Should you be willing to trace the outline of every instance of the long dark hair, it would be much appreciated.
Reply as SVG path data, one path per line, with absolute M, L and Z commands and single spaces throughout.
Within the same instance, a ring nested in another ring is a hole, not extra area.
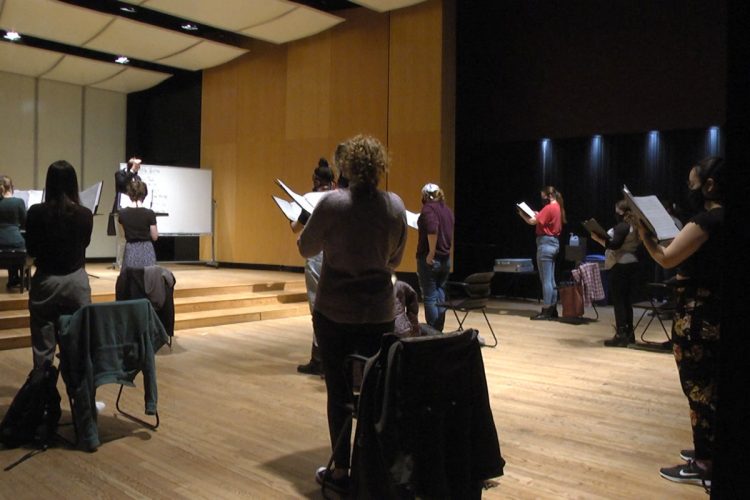
M 45 201 L 55 207 L 58 213 L 67 212 L 71 211 L 75 205 L 80 205 L 77 175 L 73 166 L 65 160 L 58 160 L 48 167 L 45 186 Z
M 541 189 L 541 192 L 547 196 L 554 199 L 559 205 L 561 210 L 561 217 L 562 223 L 567 223 L 566 214 L 563 197 L 561 193 L 557 191 L 555 187 L 550 185 L 551 186 L 546 186 Z

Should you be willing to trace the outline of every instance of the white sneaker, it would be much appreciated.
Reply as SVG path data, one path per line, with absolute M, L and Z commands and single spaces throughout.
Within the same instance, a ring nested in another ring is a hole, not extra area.
M 99 414 L 106 408 L 106 404 L 102 401 L 96 401 L 95 404 L 97 412 L 97 414 Z

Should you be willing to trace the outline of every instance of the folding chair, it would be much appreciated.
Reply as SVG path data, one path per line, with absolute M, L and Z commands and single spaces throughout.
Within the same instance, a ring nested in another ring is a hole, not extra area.
M 640 334 L 640 338 L 643 345 L 662 348 L 667 344 L 671 342 L 671 337 L 669 331 L 662 320 L 662 316 L 670 316 L 674 314 L 676 306 L 670 285 L 663 282 L 661 283 L 648 283 L 647 286 L 651 291 L 649 300 L 638 302 L 633 304 L 633 308 L 643 310 L 634 327 L 634 332 L 637 332 L 640 325 L 645 320 L 645 326 Z M 648 341 L 644 338 L 646 333 L 654 321 L 655 318 L 661 327 L 667 339 L 667 343 Z M 664 292 L 661 294 L 667 297 L 666 302 L 657 302 L 654 297 L 656 292 Z
M 98 303 L 84 306 L 72 315 L 63 315 L 59 321 L 60 369 L 70 401 L 77 443 L 82 448 L 93 451 L 100 445 L 96 420 L 95 393 L 98 386 L 111 383 L 121 384 L 116 404 L 117 410 L 126 417 L 154 430 L 159 426 L 156 378 L 155 352 L 169 340 L 165 330 L 147 298 L 127 301 Z M 157 423 L 151 424 L 123 411 L 120 406 L 123 385 L 134 386 L 133 381 L 138 373 L 143 373 L 145 413 L 155 417 Z
M 399 338 L 394 335 L 384 335 L 379 353 L 368 361 L 359 400 L 351 473 L 351 498 L 480 498 L 482 488 L 489 488 L 488 480 L 503 474 L 504 461 L 501 455 L 496 428 L 490 406 L 482 355 L 475 328 L 436 336 Z
M 458 331 L 463 330 L 463 324 L 470 311 L 480 311 L 484 317 L 494 340 L 494 344 L 486 346 L 495 348 L 498 344 L 498 340 L 493 330 L 485 311 L 489 300 L 491 296 L 491 282 L 494 275 L 494 271 L 489 272 L 475 273 L 468 276 L 462 282 L 450 281 L 446 283 L 446 300 L 437 304 L 437 306 L 452 310 L 458 323 Z M 459 318 L 458 311 L 463 312 L 463 317 Z

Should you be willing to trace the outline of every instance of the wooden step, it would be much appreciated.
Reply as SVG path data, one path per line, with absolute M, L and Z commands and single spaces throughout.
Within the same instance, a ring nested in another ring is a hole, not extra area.
M 31 346 L 31 341 L 30 330 L 27 328 L 12 328 L 10 329 L 4 329 L 0 330 L 0 350 L 14 349 L 19 348 L 26 348 Z
M 307 301 L 307 296 L 305 292 L 293 291 L 283 291 L 279 292 L 265 292 L 207 295 L 178 298 L 175 299 L 175 313 L 188 313 L 213 310 L 239 308 L 266 305 L 298 303 Z
M 294 279 L 287 281 L 272 281 L 240 284 L 218 285 L 213 284 L 203 287 L 179 288 L 179 276 L 175 294 L 175 329 L 179 330 L 303 315 L 309 315 L 304 279 Z M 0 349 L 28 348 L 31 344 L 29 325 L 28 292 L 14 296 L 8 296 L 0 301 Z M 92 301 L 96 303 L 115 301 L 114 289 L 99 286 L 98 291 L 92 297 Z M 93 282 L 99 285 L 104 283 Z
M 178 282 L 174 293 L 175 299 L 180 298 L 213 295 L 235 294 L 248 293 L 304 291 L 306 290 L 304 280 L 295 280 L 297 281 L 261 283 L 203 287 L 195 288 L 180 288 Z
M 175 330 L 179 330 L 248 322 L 282 318 L 309 314 L 309 308 L 307 302 L 280 304 L 273 306 L 255 306 L 184 313 L 176 315 L 175 322 Z

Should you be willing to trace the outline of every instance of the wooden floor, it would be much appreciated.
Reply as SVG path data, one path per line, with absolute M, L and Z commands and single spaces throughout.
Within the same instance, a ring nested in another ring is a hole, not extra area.
M 172 352 L 165 348 L 157 356 L 161 427 L 154 433 L 115 415 L 116 386 L 102 386 L 96 396 L 108 404 L 99 418 L 102 446 L 93 455 L 58 446 L 38 455 L 7 472 L 0 472 L 0 499 L 71 498 L 176 498 L 205 499 L 258 498 L 321 498 L 312 473 L 328 458 L 324 382 L 318 378 L 296 374 L 295 366 L 309 358 L 311 324 L 308 316 L 179 331 Z M 659 477 L 658 468 L 679 463 L 678 450 L 691 446 L 687 403 L 680 390 L 672 355 L 602 347 L 600 342 L 611 335 L 611 310 L 604 308 L 600 322 L 577 326 L 551 322 L 531 322 L 527 316 L 538 306 L 529 302 L 496 302 L 489 316 L 502 343 L 497 349 L 483 349 L 493 413 L 507 467 L 498 487 L 485 492 L 485 498 L 554 499 L 565 498 L 690 499 L 707 498 L 701 487 L 671 483 Z M 32 357 L 28 349 L 0 351 L 0 415 L 4 413 L 29 370 Z M 143 408 L 141 387 L 126 390 L 127 406 L 139 415 Z M 7 466 L 27 450 L 0 450 L 0 466 Z M 482 315 L 472 315 L 468 322 L 487 337 Z M 63 422 L 71 420 L 65 400 Z M 60 433 L 70 437 L 73 429 L 64 426 Z M 652 325 L 653 340 L 662 340 Z M 457 325 L 450 319 L 447 328 Z

